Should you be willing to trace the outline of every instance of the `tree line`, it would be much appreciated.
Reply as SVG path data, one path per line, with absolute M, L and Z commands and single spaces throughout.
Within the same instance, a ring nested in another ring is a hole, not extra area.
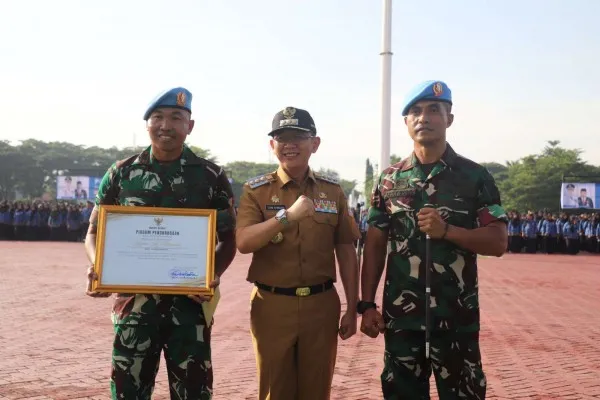
M 47 142 L 30 139 L 23 141 L 17 145 L 12 145 L 7 141 L 0 141 L 0 199 L 13 200 L 18 194 L 20 198 L 35 199 L 47 194 L 54 199 L 56 195 L 56 182 L 57 176 L 64 175 L 102 177 L 110 166 L 114 162 L 131 156 L 142 151 L 146 147 L 104 148 L 94 146 L 87 147 L 65 142 Z M 254 177 L 277 170 L 277 164 L 238 161 L 221 165 L 232 180 L 232 185 L 235 197 L 239 200 L 244 182 Z M 343 179 L 337 171 L 331 170 L 318 170 L 320 172 L 338 179 L 347 197 L 356 187 L 356 181 Z M 208 150 L 194 146 L 190 146 L 191 150 L 200 157 L 218 163 L 218 159 Z
M 39 198 L 45 193 L 54 199 L 56 188 L 56 177 L 62 175 L 96 176 L 101 177 L 112 163 L 142 151 L 144 147 L 111 148 L 87 147 L 65 142 L 47 142 L 30 139 L 13 146 L 8 141 L 0 141 L 0 198 L 12 200 L 17 194 L 25 198 Z M 481 162 L 494 177 L 501 192 L 503 203 L 507 209 L 530 210 L 546 209 L 557 211 L 560 207 L 560 188 L 564 176 L 588 176 L 577 180 L 589 182 L 600 182 L 600 166 L 590 165 L 581 159 L 581 150 L 562 148 L 559 141 L 549 141 L 539 154 L 532 154 L 517 160 L 504 163 L 492 162 Z M 276 170 L 277 164 L 236 161 L 222 165 L 232 182 L 235 198 L 239 199 L 244 182 L 251 178 Z M 336 170 L 320 170 L 318 171 L 338 179 L 346 195 L 354 194 L 355 198 L 362 193 L 368 201 L 374 182 L 377 178 L 377 167 L 367 158 L 365 168 L 365 178 L 360 193 L 357 187 L 357 181 L 343 179 Z M 218 163 L 218 159 L 207 149 L 190 146 L 197 155 Z M 400 157 L 392 154 L 391 159 L 392 164 L 400 161 Z

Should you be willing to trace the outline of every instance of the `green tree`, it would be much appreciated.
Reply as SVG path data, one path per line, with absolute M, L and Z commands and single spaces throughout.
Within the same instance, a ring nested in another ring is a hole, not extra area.
M 129 157 L 142 151 L 146 147 L 102 148 L 96 146 L 86 147 L 65 142 L 46 142 L 32 139 L 28 139 L 14 146 L 5 141 L 0 141 L 0 194 L 2 198 L 12 199 L 16 191 L 27 197 L 36 198 L 47 192 L 54 196 L 56 188 L 56 177 L 60 175 L 103 176 L 106 171 L 115 161 Z M 193 146 L 192 150 L 201 157 L 212 159 L 209 151 Z
M 395 154 L 392 154 L 390 157 L 390 165 L 393 165 L 399 162 L 403 159 L 402 157 Z
M 243 161 L 236 161 L 225 164 L 223 167 L 228 177 L 232 181 L 231 185 L 236 203 L 238 203 L 243 190 L 243 186 L 246 181 L 252 178 L 274 171 L 278 168 L 278 164 L 266 163 L 258 163 Z
M 236 161 L 225 164 L 223 167 L 227 173 L 228 177 L 234 180 L 234 181 L 243 183 L 252 178 L 277 170 L 279 164 L 267 163 L 257 163 L 245 161 Z
M 567 149 L 560 147 L 558 141 L 550 141 L 540 154 L 526 156 L 514 162 L 508 163 L 506 178 L 501 181 L 499 186 L 505 207 L 509 209 L 516 209 L 520 211 L 535 210 L 546 208 L 555 211 L 560 210 L 560 190 L 564 175 L 600 175 L 600 168 L 585 163 L 580 157 L 581 151 L 577 149 Z

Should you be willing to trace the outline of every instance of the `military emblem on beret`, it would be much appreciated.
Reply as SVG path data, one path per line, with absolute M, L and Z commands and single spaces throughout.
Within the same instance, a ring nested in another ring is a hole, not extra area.
M 435 96 L 438 97 L 442 95 L 443 93 L 443 87 L 441 83 L 440 82 L 436 82 L 433 86 L 433 91 Z
M 286 107 L 282 112 L 283 116 L 287 119 L 291 119 L 294 117 L 296 110 L 295 108 L 291 107 Z
M 178 106 L 183 107 L 185 106 L 186 100 L 186 96 L 184 92 L 179 92 L 176 97 L 176 102 Z

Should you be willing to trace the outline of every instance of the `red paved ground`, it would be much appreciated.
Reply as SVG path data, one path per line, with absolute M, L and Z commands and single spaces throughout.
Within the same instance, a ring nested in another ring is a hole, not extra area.
M 483 259 L 479 262 L 483 327 L 481 335 L 484 366 L 489 380 L 488 399 L 600 399 L 600 257 L 586 256 L 507 255 L 501 259 Z M 85 262 L 82 245 L 64 243 L 50 244 L 0 242 L 0 383 L 0 399 L 106 399 L 111 348 L 110 299 L 90 299 L 83 294 Z M 244 279 L 249 258 L 239 255 L 222 282 L 223 298 L 218 308 L 213 338 L 215 377 L 215 399 L 254 399 L 256 392 L 254 361 L 248 327 L 250 285 Z M 382 340 L 373 340 L 359 334 L 339 346 L 339 354 L 332 399 L 380 399 L 379 375 L 382 364 Z M 167 399 L 165 370 L 160 368 L 155 399 Z

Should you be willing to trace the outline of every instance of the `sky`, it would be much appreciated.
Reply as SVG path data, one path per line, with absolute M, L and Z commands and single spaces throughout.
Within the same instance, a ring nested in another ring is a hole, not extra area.
M 234 161 L 274 162 L 267 137 L 274 114 L 288 105 L 308 110 L 313 117 L 323 144 L 310 161 L 313 168 L 332 168 L 346 179 L 364 180 L 365 159 L 378 160 L 381 125 L 381 90 L 382 0 L 218 0 L 138 1 L 29 0 L 3 2 L 0 30 L 0 140 L 18 141 L 32 138 L 48 141 L 65 141 L 87 146 L 116 147 L 150 144 L 142 116 L 151 98 L 166 88 L 184 86 L 193 93 L 192 112 L 196 125 L 187 143 L 210 150 L 221 164 Z M 455 122 L 448 132 L 448 141 L 458 153 L 479 162 L 494 161 L 502 163 L 541 151 L 548 140 L 559 140 L 564 147 L 582 149 L 584 160 L 600 166 L 600 142 L 597 121 L 600 115 L 600 0 L 432 0 L 425 2 L 393 0 L 392 45 L 391 153 L 406 156 L 413 148 L 400 112 L 406 92 L 422 80 L 444 80 L 453 92 Z

